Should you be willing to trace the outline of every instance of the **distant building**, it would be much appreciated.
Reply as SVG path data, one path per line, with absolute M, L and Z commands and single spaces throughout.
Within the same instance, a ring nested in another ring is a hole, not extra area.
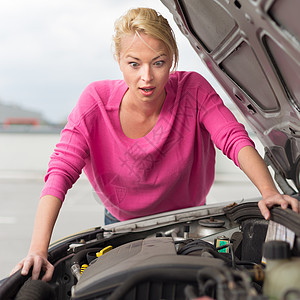
M 41 113 L 29 110 L 16 105 L 8 105 L 0 102 L 0 125 L 4 127 L 8 127 L 12 125 L 25 125 L 40 126 L 38 125 L 43 124 L 47 123 L 44 119 Z

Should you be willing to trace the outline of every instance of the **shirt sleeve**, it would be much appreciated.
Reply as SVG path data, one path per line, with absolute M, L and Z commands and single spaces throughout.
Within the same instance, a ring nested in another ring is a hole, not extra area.
M 50 158 L 50 160 L 45 178 L 45 184 L 40 197 L 47 195 L 51 195 L 56 197 L 63 201 L 67 192 L 78 179 L 86 163 L 86 160 L 89 156 L 89 149 L 87 139 L 87 135 L 86 124 L 85 124 L 87 112 L 91 106 L 89 104 L 90 94 L 86 91 L 84 91 L 75 107 L 68 118 L 68 123 L 62 131 L 60 140 Z
M 254 142 L 249 137 L 243 125 L 237 121 L 235 117 L 225 105 L 219 96 L 208 83 L 205 83 L 209 86 L 205 86 L 206 94 L 203 93 L 203 87 L 201 87 L 198 96 L 203 100 L 200 104 L 200 108 L 199 110 L 201 122 L 211 135 L 212 140 L 218 149 L 219 149 L 239 167 L 238 156 L 239 151 L 244 147 L 247 146 L 255 147 Z

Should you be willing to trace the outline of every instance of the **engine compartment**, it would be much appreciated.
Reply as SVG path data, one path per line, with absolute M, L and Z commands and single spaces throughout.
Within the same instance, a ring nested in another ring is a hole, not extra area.
M 164 231 L 159 231 L 145 238 L 126 243 L 109 251 L 104 255 L 91 261 L 88 268 L 84 271 L 72 291 L 72 299 L 191 299 L 204 295 L 208 295 L 214 299 L 246 299 L 249 295 L 262 295 L 262 280 L 264 266 L 260 264 L 262 255 L 261 247 L 267 231 L 268 222 L 260 219 L 253 219 L 244 221 L 239 228 L 222 217 L 205 219 L 184 223 L 177 227 Z M 243 243 L 243 238 L 249 239 L 247 243 Z M 199 238 L 205 232 L 205 237 Z M 226 228 L 226 233 L 222 232 Z
M 271 208 L 271 220 L 267 221 L 262 218 L 255 201 L 226 207 L 204 207 L 178 211 L 151 217 L 139 221 L 135 220 L 92 229 L 64 239 L 53 244 L 49 249 L 49 259 L 55 268 L 53 278 L 49 283 L 33 281 L 18 274 L 12 276 L 0 288 L 1 299 L 74 299 L 78 300 L 99 299 L 193 299 L 205 296 L 215 299 L 270 299 L 264 290 L 268 268 L 263 257 L 263 246 L 273 240 L 283 239 L 288 246 L 293 261 L 292 265 L 299 266 L 300 260 L 300 217 L 290 209 L 284 210 L 278 207 Z M 285 274 L 286 282 L 283 288 L 285 293 L 289 293 L 288 297 L 277 293 L 276 299 L 299 299 L 300 291 L 298 286 L 289 285 L 296 279 L 299 283 L 300 272 L 296 267 L 294 275 Z M 277 287 L 282 280 L 277 278 L 274 283 Z

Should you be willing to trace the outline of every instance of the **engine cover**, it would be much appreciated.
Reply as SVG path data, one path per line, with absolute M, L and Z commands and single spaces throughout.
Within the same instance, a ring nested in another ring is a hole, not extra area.
M 129 299 L 143 299 L 143 293 L 155 293 L 159 291 L 159 298 L 165 292 L 175 291 L 173 299 L 180 299 L 183 295 L 183 288 L 176 287 L 177 283 L 184 286 L 188 284 L 196 285 L 196 273 L 201 267 L 214 266 L 221 266 L 224 264 L 222 260 L 204 257 L 177 255 L 173 239 L 168 237 L 161 237 L 157 238 L 150 238 L 134 241 L 120 246 L 106 253 L 93 262 L 84 272 L 82 276 L 73 290 L 72 299 L 89 299 L 96 296 L 104 299 L 110 295 L 115 289 L 129 279 L 134 278 L 141 283 L 145 278 L 142 287 L 135 286 L 135 293 L 136 297 Z M 151 288 L 145 288 L 147 284 L 145 281 L 152 282 Z M 164 287 L 164 283 L 168 285 Z

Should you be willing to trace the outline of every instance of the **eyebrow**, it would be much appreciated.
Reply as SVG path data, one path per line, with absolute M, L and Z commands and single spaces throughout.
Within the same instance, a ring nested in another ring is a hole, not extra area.
M 156 60 L 163 56 L 168 56 L 166 54 L 162 54 L 160 55 L 159 55 L 156 57 L 152 59 L 152 61 Z M 130 58 L 140 61 L 140 59 L 136 57 L 129 55 L 128 55 L 124 58 Z

